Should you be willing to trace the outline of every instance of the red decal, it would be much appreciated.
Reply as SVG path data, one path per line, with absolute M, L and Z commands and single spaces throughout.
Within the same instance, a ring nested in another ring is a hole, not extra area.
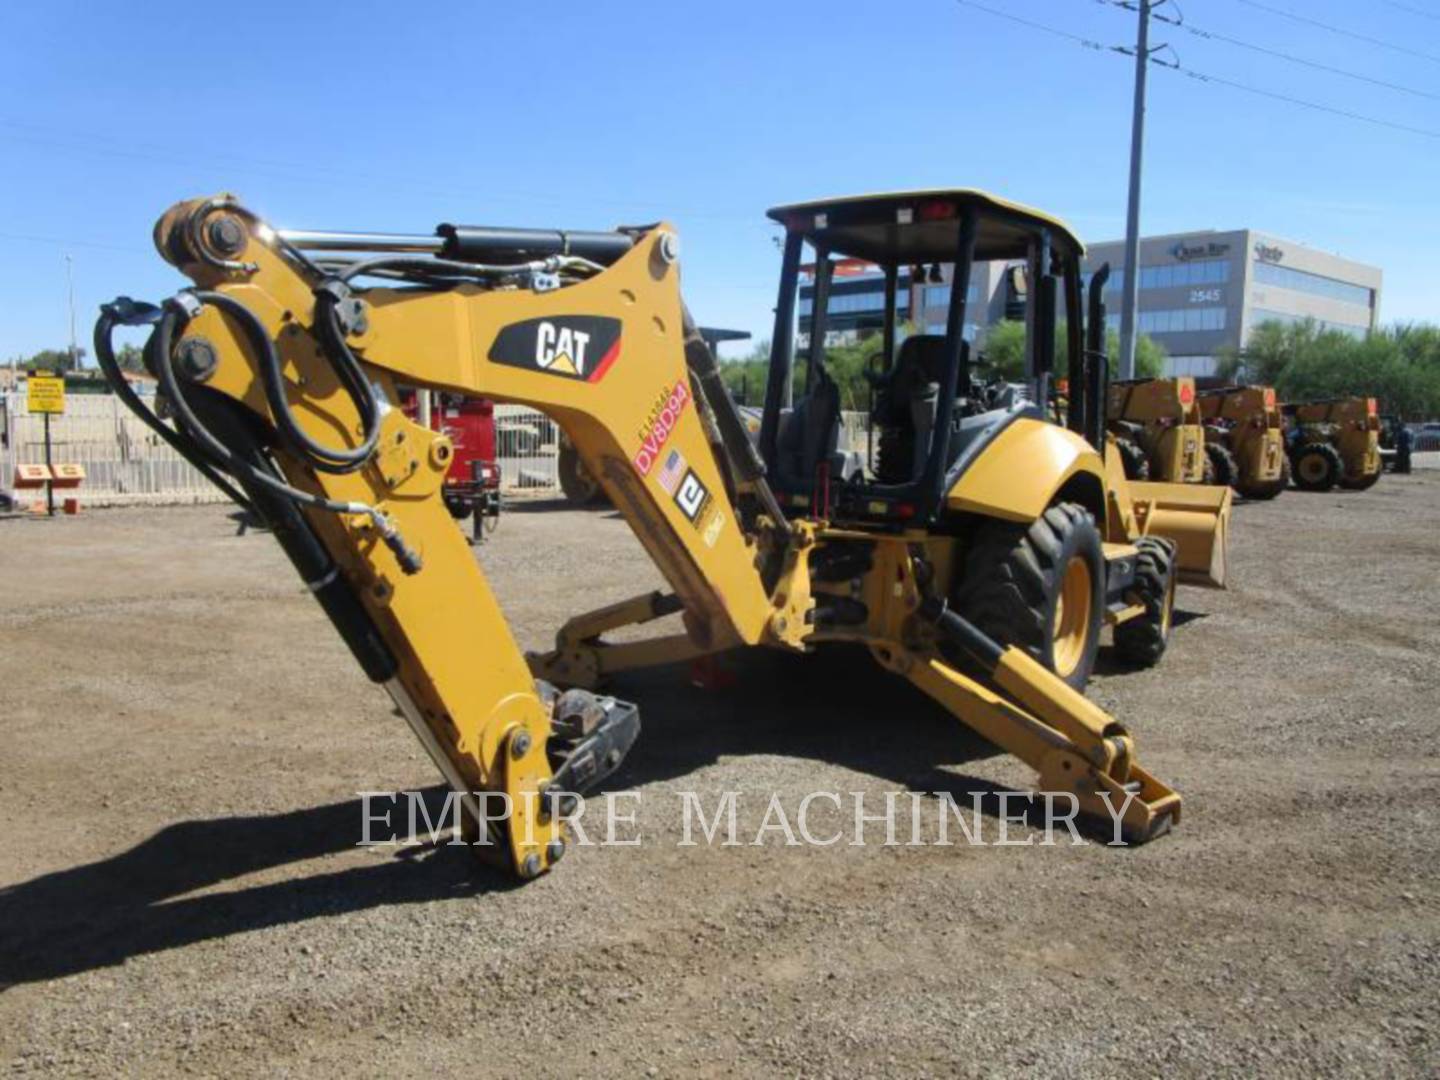
M 620 351 L 621 340 L 618 336 L 614 342 L 588 377 L 586 381 L 592 383 L 598 383 L 617 359 Z
M 636 469 L 643 477 L 648 475 L 678 422 L 690 398 L 690 391 L 686 380 L 683 376 L 670 391 L 664 393 L 658 398 L 647 419 L 641 433 L 641 446 L 632 461 Z

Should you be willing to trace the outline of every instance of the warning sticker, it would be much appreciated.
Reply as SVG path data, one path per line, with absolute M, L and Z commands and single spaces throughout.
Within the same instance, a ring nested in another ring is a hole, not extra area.
M 717 507 L 702 531 L 702 537 L 707 546 L 713 548 L 717 541 L 725 522 L 725 515 Z

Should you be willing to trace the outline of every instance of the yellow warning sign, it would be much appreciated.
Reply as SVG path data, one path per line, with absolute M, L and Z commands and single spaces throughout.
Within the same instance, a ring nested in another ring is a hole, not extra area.
M 59 377 L 41 376 L 31 375 L 27 381 L 28 411 L 32 413 L 60 414 L 64 412 L 65 400 L 65 387 L 63 379 Z

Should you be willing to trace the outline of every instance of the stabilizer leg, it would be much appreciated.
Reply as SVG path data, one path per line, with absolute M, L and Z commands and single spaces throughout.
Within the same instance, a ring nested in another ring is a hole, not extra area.
M 604 633 L 627 626 L 640 625 L 684 610 L 677 596 L 654 591 L 573 617 L 557 632 L 555 649 L 542 653 L 529 653 L 526 658 L 534 675 L 561 685 L 594 689 L 607 676 L 618 672 L 689 660 L 727 650 L 740 643 L 731 635 L 718 636 L 707 645 L 699 645 L 685 632 L 632 642 L 608 643 L 599 640 Z
M 1018 648 L 1000 646 L 958 615 L 934 603 L 924 613 L 947 637 L 988 670 L 994 689 L 963 673 L 938 656 L 922 656 L 878 646 L 874 651 L 881 663 L 904 675 L 982 736 L 1029 764 L 1039 773 L 1039 790 L 1073 795 L 1083 815 L 1107 826 L 1118 818 L 1124 837 L 1139 844 L 1163 834 L 1180 819 L 1181 796 L 1135 763 L 1133 741 L 1122 725 Z

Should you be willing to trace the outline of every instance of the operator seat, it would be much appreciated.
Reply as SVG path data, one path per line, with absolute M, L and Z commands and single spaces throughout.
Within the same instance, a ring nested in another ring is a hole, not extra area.
M 944 372 L 944 336 L 928 335 L 911 335 L 903 341 L 893 369 L 876 381 L 877 395 L 871 421 L 881 430 L 880 480 L 885 483 L 903 483 L 918 477 L 923 469 L 936 419 L 940 385 Z
M 846 455 L 839 452 L 841 410 L 839 386 L 822 367 L 818 364 L 814 370 L 814 385 L 795 403 L 794 408 L 782 416 L 777 437 L 777 478 L 780 488 L 793 491 L 806 490 L 814 480 L 822 460 L 830 463 L 832 476 L 839 480 L 846 477 Z
M 901 484 L 918 480 L 923 473 L 938 422 L 945 422 L 950 428 L 946 466 L 947 470 L 963 456 L 994 437 L 1011 415 L 1034 411 L 1022 392 L 1003 395 L 988 409 L 967 395 L 968 373 L 962 371 L 958 396 L 941 417 L 939 406 L 940 383 L 944 375 L 944 335 L 913 335 L 903 342 L 893 370 L 876 381 L 877 395 L 872 421 L 880 431 L 880 457 L 876 477 L 883 484 Z

